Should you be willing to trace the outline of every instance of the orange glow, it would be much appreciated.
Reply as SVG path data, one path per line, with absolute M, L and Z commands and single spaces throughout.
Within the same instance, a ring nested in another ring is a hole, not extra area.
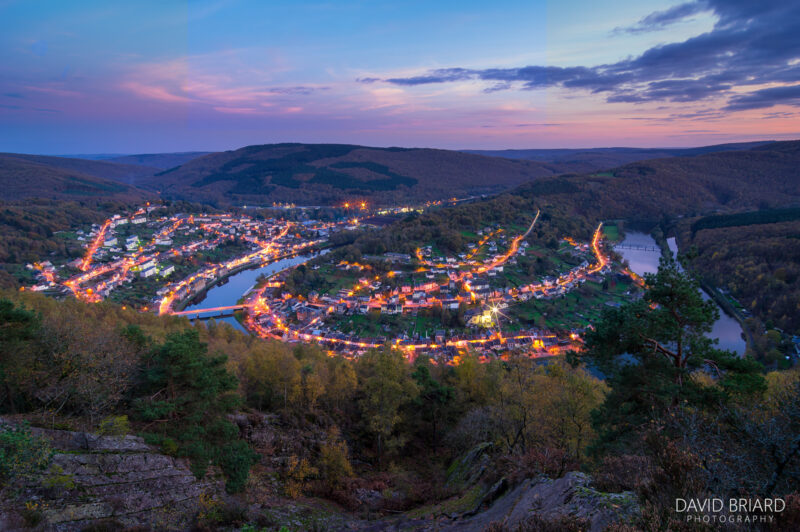
M 79 268 L 82 271 L 87 271 L 94 255 L 99 247 L 104 243 L 106 233 L 111 224 L 111 220 L 109 218 L 103 225 L 88 248 L 87 251 Z
M 291 256 L 322 241 L 302 241 L 298 224 L 291 222 L 277 222 L 263 230 L 229 231 L 224 222 L 231 221 L 231 215 L 203 215 L 203 223 L 186 230 L 187 235 L 202 226 L 202 241 L 152 252 L 156 240 L 171 238 L 182 222 L 195 222 L 193 217 L 169 220 L 149 243 L 119 259 L 92 266 L 93 255 L 102 243 L 111 222 L 107 220 L 94 239 L 80 265 L 87 265 L 82 273 L 60 282 L 78 298 L 88 302 L 101 301 L 104 295 L 132 278 L 128 273 L 151 260 L 159 261 L 165 256 L 191 256 L 195 253 L 229 240 L 242 239 L 253 247 L 253 251 L 218 264 L 209 264 L 179 280 L 163 285 L 161 298 L 154 307 L 158 314 L 182 316 L 219 312 L 244 310 L 244 325 L 257 336 L 288 341 L 317 342 L 330 351 L 355 357 L 367 349 L 381 347 L 385 342 L 411 359 L 423 353 L 449 348 L 451 353 L 458 353 L 451 363 L 458 364 L 468 348 L 483 349 L 488 357 L 498 357 L 497 352 L 513 347 L 525 348 L 535 356 L 560 351 L 557 346 L 545 348 L 545 342 L 552 343 L 535 330 L 514 332 L 505 337 L 499 330 L 489 336 L 469 335 L 433 340 L 396 337 L 387 340 L 338 334 L 325 323 L 328 314 L 382 312 L 405 313 L 460 304 L 481 302 L 496 307 L 525 293 L 550 294 L 572 288 L 574 282 L 605 267 L 610 260 L 601 253 L 601 223 L 591 240 L 591 250 L 596 258 L 596 264 L 574 268 L 551 283 L 518 287 L 503 293 L 487 289 L 487 276 L 480 275 L 504 264 L 518 253 L 523 242 L 534 228 L 540 215 L 538 211 L 526 232 L 515 237 L 502 237 L 502 246 L 509 246 L 498 256 L 495 251 L 484 254 L 485 246 L 504 229 L 487 230 L 470 250 L 454 258 L 431 258 L 431 247 L 414 250 L 419 266 L 413 271 L 403 268 L 403 275 L 410 277 L 398 286 L 380 281 L 398 276 L 393 269 L 379 275 L 367 264 L 341 262 L 337 265 L 366 271 L 349 287 L 345 286 L 337 297 L 327 294 L 307 299 L 281 291 L 283 277 L 270 278 L 248 293 L 242 304 L 189 311 L 172 309 L 226 276 L 241 269 L 270 263 Z M 35 265 L 44 279 L 54 283 L 53 269 Z M 324 226 L 344 228 L 345 224 L 358 222 L 354 219 Z M 579 343 L 579 335 L 571 334 L 569 339 Z M 366 209 L 367 201 L 352 204 Z M 441 282 L 447 278 L 453 291 Z M 295 307 L 294 301 L 302 301 L 303 307 Z M 575 246 L 576 242 L 567 236 L 566 241 Z M 320 323 L 321 334 L 313 327 Z M 581 249 L 586 251 L 589 246 L 583 243 Z

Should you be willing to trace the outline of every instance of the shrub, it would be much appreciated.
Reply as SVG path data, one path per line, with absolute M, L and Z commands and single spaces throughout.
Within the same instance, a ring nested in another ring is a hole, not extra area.
M 17 427 L 3 426 L 0 430 L 0 481 L 4 485 L 9 485 L 27 481 L 37 473 L 46 469 L 49 464 L 53 454 L 53 450 L 45 439 L 35 436 L 31 432 L 26 423 Z
M 300 497 L 305 488 L 307 479 L 317 474 L 318 470 L 310 465 L 309 461 L 306 458 L 300 459 L 293 455 L 289 459 L 285 485 L 285 491 L 287 496 L 294 499 Z
M 101 421 L 97 432 L 102 435 L 117 436 L 127 435 L 130 431 L 130 424 L 127 415 L 123 415 L 121 416 L 111 416 L 106 418 Z
M 615 456 L 611 455 L 605 457 L 598 469 L 593 476 L 594 487 L 600 491 L 608 492 L 635 491 L 639 490 L 652 482 L 652 463 L 647 457 L 635 455 L 627 455 Z
M 251 450 L 247 443 L 242 440 L 235 440 L 224 446 L 220 451 L 220 456 L 217 461 L 227 479 L 226 486 L 226 490 L 230 493 L 237 493 L 243 490 L 247 481 L 250 468 L 259 459 L 259 455 Z
M 173 456 L 177 455 L 178 449 L 178 445 L 173 439 L 169 438 L 164 438 L 161 443 L 161 447 L 163 452 L 168 455 Z
M 354 473 L 348 457 L 348 450 L 346 442 L 340 437 L 340 433 L 338 428 L 334 426 L 329 431 L 326 441 L 321 446 L 319 468 L 322 475 L 325 480 L 329 490 L 333 490 L 341 485 L 342 482 L 345 478 L 352 477 Z
M 579 469 L 579 464 L 574 458 L 570 456 L 562 449 L 550 448 L 544 447 L 532 449 L 522 456 L 518 463 L 518 468 L 515 476 L 520 476 L 523 478 L 530 478 L 542 475 L 552 478 L 559 478 L 569 471 L 574 471 Z
M 63 490 L 70 490 L 74 488 L 75 484 L 72 475 L 65 473 L 63 467 L 53 464 L 49 469 L 46 477 L 43 481 L 43 486 L 47 488 Z
M 20 512 L 27 527 L 32 528 L 36 527 L 43 521 L 44 517 L 43 511 L 46 507 L 46 505 L 33 501 L 28 501 Z

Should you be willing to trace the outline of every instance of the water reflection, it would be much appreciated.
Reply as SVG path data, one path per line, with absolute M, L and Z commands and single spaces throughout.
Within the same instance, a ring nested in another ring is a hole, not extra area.
M 313 255 L 303 255 L 280 260 L 259 268 L 245 270 L 229 277 L 225 283 L 211 288 L 203 299 L 195 302 L 187 307 L 183 310 L 193 310 L 236 305 L 239 299 L 254 286 L 259 276 L 264 275 L 268 276 L 287 268 L 308 261 Z M 242 332 L 248 332 L 232 315 L 220 318 L 214 318 L 219 322 L 225 322 Z
M 637 246 L 650 247 L 657 246 L 656 242 L 649 234 L 633 231 L 627 231 L 623 242 L 615 250 L 627 260 L 632 271 L 640 275 L 647 273 L 653 273 L 657 271 L 661 252 L 646 251 L 638 249 L 627 249 L 623 246 Z M 744 354 L 746 343 L 742 337 L 742 330 L 738 322 L 719 308 L 719 318 L 715 323 L 709 336 L 717 339 L 719 348 L 730 350 L 740 355 Z M 669 238 L 667 242 L 675 257 L 678 251 L 675 238 Z M 706 293 L 702 292 L 704 300 L 711 299 Z

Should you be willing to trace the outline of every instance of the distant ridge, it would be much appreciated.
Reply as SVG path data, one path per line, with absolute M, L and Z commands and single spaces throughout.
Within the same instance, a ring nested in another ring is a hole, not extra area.
M 59 155 L 58 157 L 96 161 L 102 161 L 121 164 L 144 166 L 156 169 L 161 170 L 181 165 L 195 158 L 206 155 L 214 152 L 175 152 L 173 153 L 133 154 L 81 154 Z
M 151 175 L 159 170 L 158 168 L 133 164 L 121 164 L 113 162 L 53 156 L 7 153 L 0 153 L 0 157 L 13 158 L 20 161 L 25 161 L 63 170 L 115 181 L 131 185 L 136 185 L 137 180 L 142 177 Z
M 104 158 L 103 160 L 120 164 L 129 164 L 138 165 L 156 168 L 162 170 L 171 168 L 182 165 L 192 160 L 209 154 L 214 152 L 178 152 L 174 153 L 138 154 L 128 155 L 121 155 Z
M 420 203 L 431 200 L 496 194 L 529 183 L 527 188 L 552 194 L 585 189 L 586 197 L 580 202 L 592 211 L 602 202 L 608 215 L 636 216 L 638 211 L 650 215 L 682 212 L 676 205 L 681 202 L 691 211 L 699 212 L 714 208 L 739 208 L 760 203 L 768 206 L 800 203 L 798 171 L 800 164 L 800 141 L 767 141 L 686 148 L 619 148 L 481 151 L 477 153 L 419 148 L 378 148 L 354 145 L 288 143 L 250 146 L 235 150 L 215 153 L 195 152 L 115 156 L 105 160 L 97 160 L 21 154 L 0 154 L 0 180 L 5 186 L 0 199 L 37 197 L 74 199 L 76 195 L 111 197 L 149 194 L 131 187 L 118 188 L 120 183 L 160 193 L 162 197 L 210 203 L 218 206 L 242 204 L 264 205 L 282 201 L 302 205 L 332 205 L 355 198 L 366 199 L 375 204 Z M 629 158 L 635 161 L 617 165 L 611 163 Z M 599 201 L 596 195 L 601 191 L 608 196 Z M 514 158 L 489 156 L 503 153 Z M 175 161 L 181 164 L 164 168 Z
M 209 154 L 141 180 L 141 186 L 160 191 L 164 197 L 219 203 L 234 203 L 269 204 L 277 201 L 308 205 L 330 205 L 355 197 L 368 198 L 379 203 L 415 202 L 473 195 L 497 193 L 536 178 L 558 173 L 558 169 L 534 161 L 514 161 L 446 150 L 407 148 L 377 148 L 353 145 L 331 144 L 302 144 L 287 143 L 243 147 L 237 150 Z
M 116 180 L 103 178 L 77 169 L 80 165 L 74 165 L 70 162 L 76 160 L 53 157 L 0 154 L 0 201 L 14 201 L 35 198 L 79 201 L 84 200 L 109 199 L 127 201 L 139 201 L 153 195 Z M 100 163 L 108 166 L 86 166 L 88 170 L 107 174 L 117 172 L 116 177 L 123 178 L 130 169 L 123 166 L 120 170 L 112 163 Z M 59 166 L 47 164 L 48 160 L 53 162 Z
M 584 173 L 608 169 L 627 164 L 650 159 L 657 159 L 671 157 L 690 157 L 708 153 L 744 150 L 771 144 L 776 141 L 759 141 L 755 142 L 732 143 L 688 148 L 639 148 L 623 147 L 564 149 L 518 149 L 496 150 L 462 150 L 462 152 L 518 160 L 531 160 L 550 164 L 558 166 L 563 173 Z
M 756 145 L 749 149 L 704 153 L 700 155 L 644 160 L 596 173 L 545 178 L 521 186 L 513 192 L 533 198 L 542 198 L 562 206 L 570 206 L 575 213 L 597 219 L 613 219 L 618 218 L 656 222 L 665 216 L 690 216 L 720 212 L 734 212 L 753 209 L 800 206 L 800 141 L 782 141 Z

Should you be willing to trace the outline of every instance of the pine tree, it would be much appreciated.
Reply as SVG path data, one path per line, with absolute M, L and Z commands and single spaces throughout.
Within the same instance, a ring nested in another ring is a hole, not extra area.
M 612 390 L 602 407 L 596 412 L 595 423 L 600 434 L 600 445 L 625 445 L 628 437 L 652 420 L 667 414 L 672 409 L 685 405 L 701 407 L 722 404 L 734 398 L 761 393 L 765 387 L 760 364 L 749 358 L 739 358 L 733 353 L 719 349 L 707 335 L 718 317 L 718 312 L 713 302 L 703 300 L 697 283 L 673 260 L 664 257 L 657 273 L 645 275 L 646 291 L 643 299 L 625 304 L 619 308 L 606 310 L 594 330 L 587 335 L 585 351 L 569 355 L 574 364 L 583 362 L 600 370 L 607 378 Z M 715 386 L 704 386 L 701 379 L 690 378 L 696 373 L 706 373 L 714 379 Z
M 227 478 L 226 488 L 233 493 L 243 489 L 250 468 L 255 460 L 255 455 L 243 441 L 239 440 L 239 430 L 226 417 L 240 402 L 235 392 L 238 382 L 225 368 L 226 356 L 209 356 L 207 345 L 201 342 L 197 331 L 190 330 L 169 335 L 164 343 L 153 350 L 143 373 L 144 381 L 140 391 L 142 396 L 136 401 L 135 406 L 141 418 L 150 422 L 150 427 L 157 426 L 163 443 L 166 439 L 177 443 L 177 454 L 191 458 L 193 471 L 198 478 L 204 475 L 209 464 L 220 465 Z

